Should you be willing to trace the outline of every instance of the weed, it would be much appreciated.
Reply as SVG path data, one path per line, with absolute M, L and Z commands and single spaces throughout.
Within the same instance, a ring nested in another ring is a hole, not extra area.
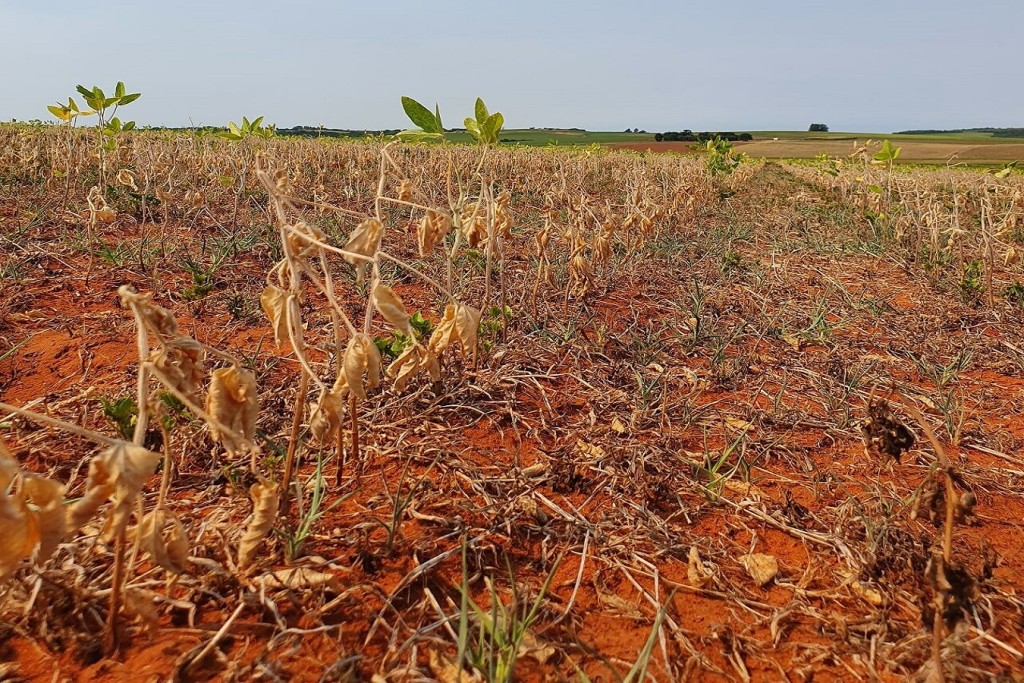
M 109 399 L 101 396 L 100 400 L 104 415 L 114 426 L 119 435 L 126 440 L 131 439 L 137 422 L 138 412 L 138 405 L 133 397 L 124 397 L 117 399 Z
M 466 544 L 464 540 L 462 551 L 462 577 L 458 640 L 458 660 L 456 666 L 460 668 L 465 660 L 490 683 L 506 683 L 513 680 L 516 664 L 523 646 L 534 627 L 547 594 L 559 565 L 556 561 L 534 599 L 530 602 L 520 591 L 510 564 L 506 558 L 509 582 L 512 592 L 512 601 L 507 605 L 500 597 L 491 577 L 485 577 L 490 604 L 486 612 L 471 597 L 468 583 L 469 573 L 466 558 Z
M 979 301 L 984 289 L 983 281 L 984 269 L 984 262 L 980 259 L 974 259 L 964 266 L 961 278 L 958 284 L 960 293 L 963 300 L 969 303 Z

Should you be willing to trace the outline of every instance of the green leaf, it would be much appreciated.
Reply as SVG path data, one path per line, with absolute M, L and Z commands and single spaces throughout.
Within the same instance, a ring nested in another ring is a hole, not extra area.
M 503 115 L 497 112 L 489 116 L 482 127 L 482 131 L 485 137 L 485 141 L 492 145 L 498 143 L 498 134 L 504 123 Z
M 129 121 L 125 123 L 124 122 L 122 130 L 127 131 L 135 129 L 136 123 L 135 121 Z
M 132 93 L 121 97 L 119 103 L 121 106 L 126 105 L 138 99 L 141 95 L 141 93 Z
M 77 103 L 72 99 L 74 98 L 69 97 L 68 102 L 68 109 L 77 113 L 79 110 Z
M 103 108 L 107 108 L 112 106 L 118 104 L 120 98 L 114 97 L 110 98 L 105 98 L 104 101 Z
M 251 122 L 250 127 L 254 130 L 259 129 L 265 116 L 259 116 Z
M 125 87 L 124 82 L 118 81 L 115 88 L 114 97 L 119 99 L 125 95 Z
M 868 186 L 868 190 L 874 193 L 879 194 L 883 193 L 883 189 L 880 186 L 872 184 Z
M 241 128 L 245 131 L 251 130 L 252 125 L 249 121 L 246 116 L 242 116 L 242 124 Z
M 104 92 L 98 86 L 94 86 L 92 90 L 92 95 L 95 99 L 102 100 L 106 99 Z
M 84 98 L 89 98 L 93 96 L 93 92 L 82 85 L 76 85 L 76 91 L 80 93 Z
M 57 119 L 64 121 L 69 121 L 74 117 L 71 111 L 61 105 L 48 105 L 47 108 Z
M 401 99 L 403 108 L 410 120 L 424 132 L 439 134 L 443 133 L 443 129 L 439 125 L 439 118 L 437 118 L 424 106 L 415 100 L 411 98 L 403 96 Z
M 474 119 L 467 117 L 464 122 L 466 130 L 473 136 L 473 138 L 479 141 L 483 141 L 483 136 L 481 128 Z
M 435 117 L 437 128 L 436 132 L 441 133 L 443 136 L 444 131 L 439 108 L 439 104 L 435 103 Z
M 487 108 L 481 97 L 477 97 L 475 105 L 475 115 L 477 123 L 482 127 L 489 115 Z

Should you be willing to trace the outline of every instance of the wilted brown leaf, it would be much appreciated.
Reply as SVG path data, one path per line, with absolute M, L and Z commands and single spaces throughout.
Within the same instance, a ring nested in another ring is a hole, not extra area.
M 394 386 L 396 391 L 402 392 L 410 380 L 420 372 L 426 371 L 434 383 L 440 381 L 440 367 L 436 355 L 427 348 L 417 343 L 413 343 L 387 368 L 386 375 L 395 378 Z
M 410 326 L 410 316 L 406 310 L 401 299 L 388 285 L 379 284 L 373 289 L 372 296 L 374 305 L 381 313 L 385 319 L 409 337 L 414 338 L 413 332 Z
M 145 516 L 140 524 L 141 540 L 141 548 L 148 553 L 155 563 L 170 572 L 180 574 L 185 570 L 188 556 L 189 544 L 183 525 L 174 514 L 164 508 L 157 508 Z
M 435 246 L 451 231 L 452 221 L 448 214 L 429 209 L 419 223 L 417 229 L 417 233 L 420 256 L 424 257 L 428 256 Z
M 262 584 L 271 589 L 309 589 L 326 588 L 336 592 L 340 592 L 340 585 L 336 576 L 331 574 L 314 570 L 308 567 L 294 567 L 294 568 L 279 570 L 265 574 L 258 578 L 257 582 Z
M 166 309 L 152 303 L 152 292 L 143 294 L 135 292 L 130 285 L 123 285 L 117 290 L 123 307 L 136 310 L 149 328 L 163 338 L 170 339 L 178 336 L 178 327 L 173 315 Z
M 50 557 L 67 534 L 67 528 L 63 495 L 64 487 L 57 482 L 41 476 L 30 475 L 25 477 L 23 484 L 25 494 L 38 509 L 35 513 L 37 519 L 40 538 L 36 561 L 41 564 Z
M 381 373 L 381 359 L 379 351 L 373 341 L 368 335 L 360 333 L 351 338 L 345 352 L 343 360 L 344 374 L 348 388 L 359 400 L 366 400 L 366 389 L 373 389 L 379 385 Z M 365 385 L 363 378 L 364 372 L 366 376 Z
M 777 559 L 771 555 L 760 553 L 753 553 L 742 557 L 740 561 L 746 569 L 751 577 L 759 587 L 763 587 L 772 581 L 777 575 L 779 571 L 779 567 Z
M 183 336 L 178 336 L 157 348 L 148 359 L 167 379 L 174 388 L 189 397 L 193 402 L 198 403 L 198 393 L 204 377 L 203 363 L 205 359 L 205 353 L 202 347 L 193 339 Z
M 211 375 L 211 380 L 206 403 L 206 411 L 223 425 L 231 429 L 236 434 L 221 432 L 215 425 L 210 425 L 210 433 L 213 440 L 222 443 L 228 454 L 232 456 L 246 450 L 245 444 L 234 434 L 240 435 L 251 442 L 255 436 L 255 429 L 259 411 L 258 390 L 254 373 L 234 366 L 215 370 Z
M 40 540 L 40 532 L 38 520 L 29 508 L 25 500 L 23 481 L 20 490 L 16 489 L 8 494 L 8 488 L 18 475 L 19 468 L 15 462 L 4 453 L 0 453 L 0 540 L 0 582 L 15 570 L 22 560 L 28 558 Z
M 687 582 L 691 587 L 702 589 L 706 588 L 712 584 L 714 578 L 713 573 L 702 561 L 698 550 L 696 546 L 691 546 L 688 555 Z
M 379 220 L 372 218 L 360 224 L 353 232 L 343 250 L 369 258 L 373 258 L 378 250 L 384 229 L 382 224 Z M 346 261 L 355 267 L 357 278 L 357 283 L 361 285 L 365 279 L 365 274 L 369 263 L 364 259 L 360 259 L 353 256 L 342 256 Z
M 261 306 L 271 323 L 274 332 L 275 342 L 279 347 L 285 341 L 289 339 L 287 315 L 286 311 L 287 301 L 287 292 L 273 285 L 269 285 L 261 294 L 260 299 Z
M 341 425 L 341 414 L 344 406 L 343 401 L 348 392 L 348 388 L 345 376 L 340 374 L 331 390 L 322 391 L 320 397 L 312 406 L 310 424 L 310 428 L 318 442 L 325 445 L 333 442 Z
M 242 568 L 248 566 L 255 558 L 261 542 L 271 529 L 277 514 L 279 503 L 278 486 L 270 482 L 263 482 L 252 485 L 250 492 L 254 507 L 253 516 L 239 544 L 238 559 L 238 566 Z

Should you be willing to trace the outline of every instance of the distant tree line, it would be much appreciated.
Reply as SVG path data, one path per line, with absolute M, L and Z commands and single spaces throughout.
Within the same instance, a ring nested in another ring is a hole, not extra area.
M 367 130 L 333 129 L 324 127 L 302 126 L 296 126 L 291 128 L 277 128 L 276 133 L 280 136 L 285 136 L 311 138 L 323 137 L 338 138 L 360 138 L 368 136 L 393 135 L 398 133 L 399 129 Z
M 926 129 L 899 131 L 895 134 L 919 135 L 930 134 L 959 133 L 990 133 L 992 137 L 1001 138 L 1020 138 L 1024 137 L 1024 128 L 1005 128 L 981 127 L 979 128 L 953 129 L 938 130 L 940 129 Z
M 753 139 L 751 133 L 719 132 L 694 132 L 688 129 L 680 132 L 655 133 L 655 140 L 659 142 L 664 141 L 705 142 L 718 138 L 732 142 L 739 141 L 749 141 Z
M 818 123 L 812 123 L 807 130 L 810 132 L 828 132 L 829 128 L 826 124 Z

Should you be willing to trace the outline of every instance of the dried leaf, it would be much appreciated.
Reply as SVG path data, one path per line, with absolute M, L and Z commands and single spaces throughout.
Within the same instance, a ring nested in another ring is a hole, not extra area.
M 104 525 L 104 536 L 107 541 L 114 539 L 127 525 L 128 520 L 135 506 L 135 502 L 147 480 L 153 473 L 162 456 L 139 446 L 125 442 L 120 442 L 95 456 L 93 460 L 100 459 L 104 464 L 105 469 L 113 475 L 114 488 L 111 499 L 114 504 Z
M 777 559 L 771 555 L 760 553 L 754 553 L 742 557 L 741 562 L 751 577 L 759 587 L 763 587 L 772 581 L 777 575 L 779 571 L 779 567 Z
M 727 425 L 737 431 L 745 432 L 753 429 L 754 425 L 752 422 L 740 419 L 730 416 L 726 416 L 724 419 Z
M 404 390 L 409 380 L 422 371 L 426 371 L 434 382 L 440 381 L 440 366 L 436 356 L 432 351 L 415 342 L 407 348 L 387 369 L 386 374 L 395 378 L 394 389 L 400 392 Z
M 475 349 L 481 317 L 481 311 L 466 305 L 457 305 L 455 318 L 456 330 L 464 354 L 471 350 Z
M 353 232 L 343 250 L 369 258 L 373 258 L 378 250 L 384 229 L 382 224 L 379 220 L 371 218 L 360 224 Z M 357 283 L 361 285 L 365 279 L 366 270 L 369 264 L 365 259 L 360 259 L 353 256 L 342 256 L 346 261 L 356 267 Z
M 138 617 L 143 624 L 149 636 L 154 636 L 159 630 L 159 615 L 153 599 L 156 594 L 151 591 L 135 588 L 127 588 L 124 593 L 125 609 L 129 615 Z
M 90 462 L 85 492 L 82 497 L 67 509 L 67 527 L 70 533 L 76 531 L 94 516 L 102 504 L 108 500 L 113 494 L 115 489 L 114 474 L 108 470 L 105 461 L 97 455 Z
M 238 566 L 241 568 L 249 565 L 255 558 L 261 542 L 271 529 L 277 514 L 279 502 L 278 486 L 270 482 L 263 482 L 252 485 L 250 492 L 254 507 L 253 516 L 239 544 L 238 559 Z
M 174 388 L 187 396 L 195 403 L 199 403 L 198 391 L 205 378 L 203 366 L 205 355 L 203 348 L 193 339 L 183 336 L 178 336 L 157 348 L 151 355 L 149 360 L 167 379 Z
M 611 424 L 611 429 L 618 434 L 622 434 L 626 432 L 626 427 L 618 417 L 614 417 Z
M 327 238 L 325 233 L 315 226 L 300 220 L 287 231 L 287 238 L 289 250 L 294 258 L 304 260 L 315 254 L 320 247 L 315 242 L 325 242 Z
M 124 308 L 134 308 L 143 319 L 147 326 L 161 337 L 165 339 L 170 339 L 179 335 L 178 326 L 172 314 L 166 309 L 152 303 L 153 293 L 140 294 L 136 292 L 128 285 L 122 285 L 117 291 Z
M 188 556 L 189 544 L 183 525 L 173 513 L 163 508 L 157 508 L 145 516 L 140 524 L 141 540 L 141 547 L 157 565 L 173 573 L 179 574 L 185 571 Z
M 373 389 L 379 385 L 381 373 L 381 357 L 378 349 L 372 340 L 368 335 L 360 333 L 351 338 L 344 354 L 343 363 L 345 380 L 349 390 L 360 400 L 366 400 L 366 389 Z M 363 376 L 365 372 L 366 381 L 364 386 Z
M 410 326 L 410 316 L 406 310 L 400 297 L 389 287 L 379 283 L 373 290 L 372 296 L 375 307 L 379 310 L 385 319 L 409 337 L 414 338 L 413 332 Z
M 396 191 L 397 198 L 402 201 L 411 202 L 413 198 L 414 187 L 412 183 L 409 179 L 402 179 L 400 182 Z
M 265 574 L 258 578 L 256 583 L 261 583 L 271 589 L 311 589 L 326 588 L 334 592 L 340 592 L 340 587 L 337 577 L 331 574 L 317 571 L 307 567 L 294 567 L 294 568 L 279 570 Z
M 138 187 L 137 187 L 134 175 L 127 169 L 123 169 L 118 172 L 116 178 L 118 183 L 131 188 L 133 191 L 138 192 Z
M 454 661 L 436 649 L 431 649 L 428 654 L 428 661 L 430 670 L 433 675 L 433 679 L 441 683 L 478 683 L 482 680 L 477 672 L 469 673 L 459 668 Z
M 348 392 L 348 388 L 345 376 L 341 374 L 337 379 L 331 390 L 321 392 L 319 399 L 313 404 L 311 413 L 310 428 L 318 442 L 324 445 L 332 443 L 335 439 L 340 428 L 342 419 L 341 415 L 344 407 L 344 399 Z
M 594 461 L 604 458 L 607 454 L 604 448 L 598 445 L 589 443 L 578 439 L 575 445 L 574 451 L 574 455 L 582 459 Z
M 546 664 L 550 658 L 556 654 L 556 649 L 549 644 L 545 644 L 531 632 L 528 631 L 524 633 L 518 654 L 519 657 L 529 657 L 542 666 Z
M 274 332 L 275 342 L 279 347 L 285 341 L 289 339 L 287 314 L 286 309 L 288 295 L 285 291 L 273 285 L 269 285 L 261 294 L 260 303 L 263 310 L 269 319 Z
M 231 429 L 234 433 L 223 433 L 214 425 L 209 425 L 211 437 L 214 441 L 222 443 L 229 456 L 246 451 L 246 446 L 236 435 L 240 435 L 250 442 L 254 439 L 256 423 L 259 411 L 258 392 L 255 376 L 252 372 L 232 366 L 215 370 L 212 374 L 206 405 L 206 411 L 223 425 Z
M 475 347 L 481 314 L 478 310 L 463 304 L 449 304 L 446 308 L 442 319 L 435 328 L 428 343 L 428 349 L 438 356 L 454 342 L 459 341 L 464 356 Z
M 43 476 L 25 476 L 23 485 L 25 494 L 39 510 L 35 513 L 38 523 L 40 538 L 36 561 L 40 564 L 47 561 L 67 534 L 67 526 L 64 505 L 63 493 L 64 487 L 59 483 Z
M 451 217 L 445 213 L 439 212 L 430 208 L 419 223 L 417 229 L 417 233 L 420 257 L 427 257 L 434 248 L 452 229 Z
M 855 579 L 849 583 L 850 588 L 853 593 L 867 602 L 877 607 L 884 603 L 884 598 L 880 591 L 863 583 Z
M 13 478 L 13 476 L 0 487 L 0 539 L 4 539 L 0 546 L 0 581 L 6 579 L 17 567 L 21 561 L 29 557 L 40 540 L 40 532 L 37 518 L 28 507 L 22 491 L 16 491 L 11 494 L 7 494 L 7 486 Z
M 696 546 L 691 546 L 689 552 L 688 559 L 687 582 L 691 587 L 702 589 L 706 588 L 713 583 L 713 574 L 702 561 L 698 550 Z

